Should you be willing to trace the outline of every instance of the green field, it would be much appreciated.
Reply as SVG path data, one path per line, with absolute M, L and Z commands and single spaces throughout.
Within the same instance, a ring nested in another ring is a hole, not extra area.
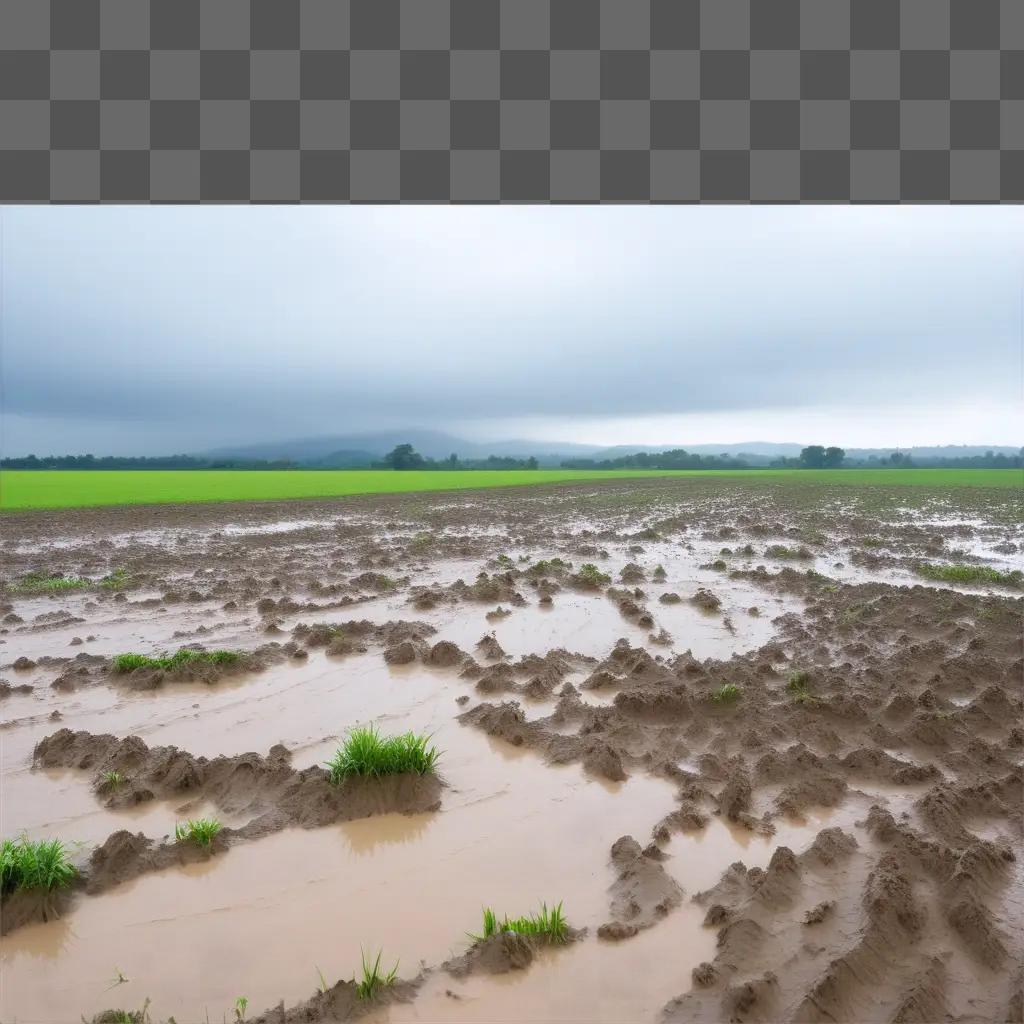
M 890 470 L 771 470 L 745 471 L 571 470 L 556 469 L 528 471 L 415 471 L 367 470 L 319 471 L 85 471 L 13 470 L 0 472 L 0 510 L 47 509 L 97 506 L 338 497 L 349 495 L 452 490 L 637 477 L 675 476 L 680 477 L 703 476 L 743 478 L 748 482 L 790 482 L 869 486 L 992 487 L 1020 487 L 1024 481 L 1023 471 L 974 469 L 960 470 L 928 469 Z

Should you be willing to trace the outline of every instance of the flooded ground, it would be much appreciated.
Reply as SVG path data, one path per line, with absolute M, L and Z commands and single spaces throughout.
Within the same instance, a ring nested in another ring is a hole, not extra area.
M 450 496 L 9 515 L 0 646 L 3 836 L 58 837 L 70 844 L 83 881 L 50 906 L 4 902 L 0 1020 L 55 1022 L 148 1005 L 153 1020 L 230 1020 L 238 996 L 248 999 L 248 1019 L 286 1020 L 461 1021 L 1019 1020 L 1022 803 L 1021 598 L 1012 585 L 941 586 L 919 575 L 922 563 L 1017 568 L 1024 537 L 1013 494 L 967 489 L 944 493 L 769 485 L 702 478 Z M 374 723 L 384 732 L 425 731 L 441 750 L 439 795 L 416 788 L 325 798 L 315 775 L 353 725 Z M 514 916 L 561 901 L 577 936 L 568 945 L 473 958 L 484 905 Z M 112 672 L 113 654 L 173 652 L 187 645 L 242 652 L 238 670 Z M 405 981 L 382 1003 L 354 1003 L 342 982 L 377 948 Z M 209 855 L 183 856 L 172 839 L 176 821 L 216 815 L 226 837 Z M 31 574 L 76 576 L 86 584 L 53 596 L 23 593 L 17 582 Z M 98 788 L 100 769 L 124 763 L 131 780 L 120 800 Z M 98 582 L 122 569 L 116 588 Z

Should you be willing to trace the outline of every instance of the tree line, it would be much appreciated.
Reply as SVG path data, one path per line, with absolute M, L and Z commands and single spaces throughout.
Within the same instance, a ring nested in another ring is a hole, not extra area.
M 538 460 L 532 456 L 525 458 L 504 457 L 491 455 L 484 459 L 472 460 L 459 459 L 456 453 L 450 454 L 447 458 L 436 460 L 417 453 L 411 444 L 400 444 L 388 453 L 381 462 L 372 464 L 372 468 L 385 468 L 397 470 L 446 470 L 499 469 L 521 469 L 534 470 L 538 468 Z
M 562 468 L 577 469 L 607 469 L 630 468 L 673 469 L 746 469 L 753 468 L 747 461 L 724 454 L 719 456 L 711 455 L 704 456 L 688 452 L 684 449 L 675 449 L 657 453 L 641 452 L 609 459 L 599 460 L 583 458 L 566 459 L 561 462 Z
M 859 458 L 848 457 L 843 449 L 835 447 L 810 446 L 803 449 L 798 458 L 782 458 L 771 463 L 772 467 L 807 468 L 980 468 L 1024 468 L 1024 449 L 1012 455 L 990 451 L 978 455 L 949 457 L 943 456 L 922 456 L 912 457 L 909 453 L 894 451 L 888 455 Z
M 114 470 L 221 469 L 252 469 L 275 470 L 299 468 L 298 464 L 288 459 L 272 460 L 230 458 L 208 458 L 184 455 L 154 456 L 105 456 L 97 457 L 91 454 L 36 457 L 32 454 L 21 458 L 5 458 L 0 461 L 0 468 L 15 469 L 104 470 Z
M 770 459 L 763 456 L 698 455 L 679 448 L 656 453 L 641 452 L 609 459 L 575 458 L 561 460 L 560 467 L 571 469 L 607 469 L 630 468 L 665 469 L 733 469 L 790 468 L 803 469 L 844 468 L 1024 468 L 1024 449 L 1012 455 L 990 451 L 977 455 L 952 457 L 932 456 L 913 457 L 898 451 L 879 457 L 849 458 L 844 449 L 836 446 L 811 445 L 802 449 L 799 456 Z M 312 467 L 289 459 L 270 460 L 234 458 L 215 458 L 183 455 L 157 456 L 97 456 L 87 455 L 33 456 L 0 459 L 0 469 L 113 470 L 286 470 Z M 410 443 L 397 446 L 380 461 L 367 460 L 360 468 L 407 470 L 536 470 L 539 462 L 535 457 L 520 458 L 492 455 L 482 459 L 461 459 L 454 453 L 443 459 L 435 459 L 419 454 Z

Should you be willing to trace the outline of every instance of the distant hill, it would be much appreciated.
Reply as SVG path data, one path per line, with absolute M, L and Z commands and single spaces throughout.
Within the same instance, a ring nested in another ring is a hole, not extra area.
M 553 441 L 509 440 L 489 442 L 474 442 L 439 431 L 411 428 L 370 433 L 317 437 L 220 447 L 196 454 L 204 457 L 271 460 L 287 459 L 301 464 L 342 468 L 367 465 L 380 459 L 399 444 L 410 443 L 421 455 L 440 460 L 452 453 L 465 460 L 483 459 L 490 455 L 520 458 L 536 457 L 542 465 L 556 465 L 563 459 L 575 458 L 612 459 L 641 452 L 656 453 L 679 448 L 698 455 L 750 456 L 751 463 L 764 463 L 778 457 L 797 457 L 804 445 L 798 443 L 750 442 L 722 444 L 690 444 L 675 441 L 656 445 L 625 445 L 607 446 Z M 948 445 L 902 448 L 846 448 L 847 456 L 858 460 L 887 456 L 897 450 L 916 458 L 952 458 L 982 455 L 989 451 L 1009 455 L 1018 454 L 1020 447 L 992 445 Z
M 655 446 L 635 445 L 619 445 L 612 447 L 598 449 L 593 457 L 600 459 L 612 459 L 641 452 L 658 453 L 673 449 L 684 449 L 688 452 L 701 455 L 718 455 L 727 454 L 732 457 L 746 454 L 774 458 L 782 456 L 793 457 L 798 456 L 803 445 L 791 443 L 750 442 L 726 444 L 689 444 L 673 442 Z
M 846 448 L 847 457 L 858 459 L 887 456 L 897 450 L 916 458 L 960 458 L 984 455 L 990 452 L 994 454 L 1015 455 L 1021 452 L 1021 447 L 993 445 L 947 445 L 943 446 L 916 446 L 908 448 Z
M 283 441 L 220 447 L 199 454 L 214 458 L 290 459 L 298 462 L 335 465 L 335 456 L 348 461 L 360 456 L 363 462 L 347 461 L 341 464 L 352 465 L 366 464 L 381 458 L 399 444 L 410 443 L 421 455 L 440 460 L 453 453 L 464 459 L 476 459 L 494 455 L 525 458 L 531 455 L 552 462 L 568 457 L 590 457 L 600 446 L 553 442 L 514 440 L 491 442 L 473 442 L 441 432 L 418 429 L 405 429 L 373 433 L 294 439 Z

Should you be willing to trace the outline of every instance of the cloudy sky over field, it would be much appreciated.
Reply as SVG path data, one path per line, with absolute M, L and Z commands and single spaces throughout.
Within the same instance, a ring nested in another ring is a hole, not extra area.
M 600 443 L 691 444 L 766 441 L 875 446 L 951 443 L 1021 444 L 1024 316 L 1024 209 L 1017 207 L 146 207 L 8 207 L 1 211 L 3 453 L 164 454 L 238 443 L 417 426 L 482 440 L 516 437 Z

